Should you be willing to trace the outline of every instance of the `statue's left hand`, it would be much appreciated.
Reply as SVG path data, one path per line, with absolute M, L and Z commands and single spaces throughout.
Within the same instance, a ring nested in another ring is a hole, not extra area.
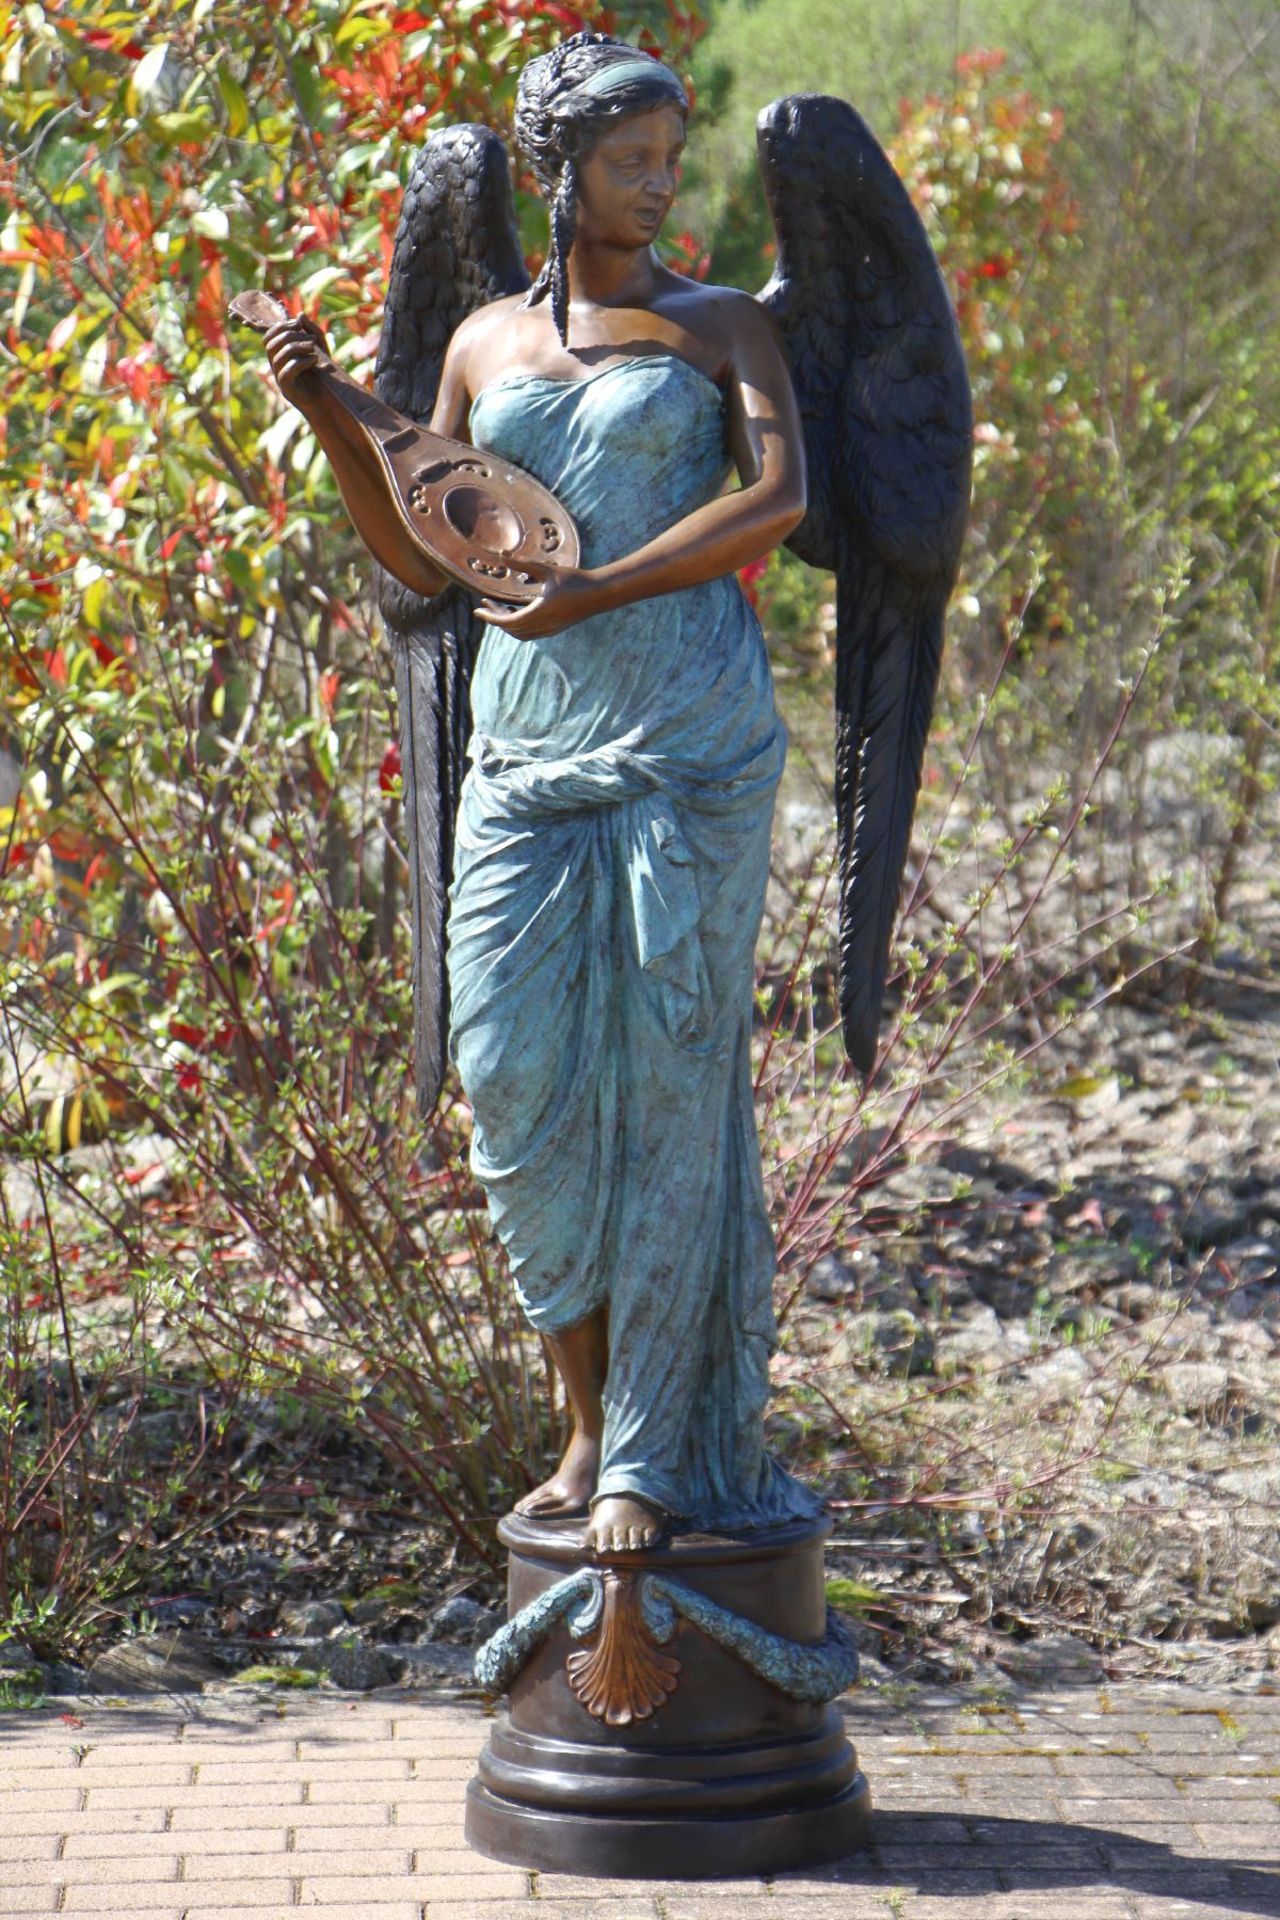
M 550 637 L 616 604 L 593 573 L 586 569 L 545 567 L 545 583 L 538 597 L 522 607 L 486 602 L 478 603 L 477 611 L 481 618 L 522 640 Z

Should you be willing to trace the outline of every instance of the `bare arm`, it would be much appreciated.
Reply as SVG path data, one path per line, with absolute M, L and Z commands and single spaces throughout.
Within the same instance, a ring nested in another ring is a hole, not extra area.
M 764 315 L 746 295 L 733 312 L 734 339 L 728 392 L 730 445 L 742 484 L 740 488 L 703 505 L 637 550 L 603 566 L 553 577 L 539 599 L 521 610 L 483 606 L 484 616 L 521 638 L 542 637 L 592 615 L 727 575 L 774 548 L 802 520 L 806 502 L 803 433 L 788 371 Z
M 386 479 L 375 455 L 335 389 L 339 383 L 353 384 L 328 355 L 324 334 L 316 323 L 305 317 L 271 327 L 264 339 L 268 357 L 283 397 L 303 413 L 332 466 L 342 497 L 358 534 L 374 557 L 407 587 L 430 598 L 452 584 L 448 576 L 433 567 L 406 534 L 401 519 L 389 500 Z M 433 430 L 468 440 L 469 399 L 462 370 L 465 363 L 465 322 L 447 351 L 432 421 Z

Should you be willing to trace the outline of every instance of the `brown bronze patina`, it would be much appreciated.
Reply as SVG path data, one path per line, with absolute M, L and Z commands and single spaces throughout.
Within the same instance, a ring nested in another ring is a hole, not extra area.
M 484 456 L 468 443 L 434 432 L 376 397 L 327 359 L 306 376 L 315 388 L 323 387 L 337 407 L 323 416 L 331 433 L 345 435 L 343 454 L 331 459 L 352 522 L 375 558 L 412 591 L 422 578 L 414 562 L 440 568 L 456 583 L 517 606 L 537 598 L 546 581 L 546 565 L 577 566 L 580 544 L 573 519 L 546 487 L 518 466 Z M 256 290 L 240 294 L 229 304 L 229 315 L 260 333 L 293 323 L 289 312 L 269 294 Z
M 472 1155 L 530 1319 L 562 1374 L 575 1425 L 563 1459 L 498 1530 L 510 1553 L 509 1618 L 475 1658 L 485 1691 L 509 1696 L 470 1791 L 467 1834 L 478 1850 L 533 1867 L 627 1874 L 765 1872 L 836 1857 L 865 1839 L 869 1796 L 834 1703 L 857 1676 L 857 1642 L 824 1602 L 822 1502 L 764 1448 L 775 1259 L 752 1107 L 750 981 L 786 734 L 774 707 L 763 634 L 732 575 L 779 544 L 837 576 L 836 785 L 842 1034 L 854 1069 L 874 1069 L 889 954 L 968 498 L 972 411 L 955 319 L 925 231 L 886 155 L 847 102 L 811 94 L 774 102 L 758 127 L 762 175 L 779 242 L 774 277 L 757 298 L 670 272 L 653 247 L 675 194 L 689 104 L 679 77 L 624 42 L 586 30 L 529 63 L 519 78 L 515 134 L 551 206 L 547 263 L 531 287 L 516 232 L 509 159 L 496 133 L 466 125 L 432 132 L 407 184 L 378 353 L 377 396 L 396 416 L 488 463 L 521 462 L 564 498 L 582 530 L 582 561 L 560 552 L 521 606 L 491 578 L 479 603 L 385 483 L 386 440 L 373 445 L 309 320 L 270 324 L 265 346 L 282 393 L 309 418 L 381 572 L 378 595 L 395 656 L 414 908 L 415 1051 L 420 1111 L 433 1111 L 449 1051 L 472 1111 Z M 483 532 L 498 564 L 534 573 L 494 492 L 456 499 L 468 566 Z M 424 486 L 417 438 L 408 482 Z

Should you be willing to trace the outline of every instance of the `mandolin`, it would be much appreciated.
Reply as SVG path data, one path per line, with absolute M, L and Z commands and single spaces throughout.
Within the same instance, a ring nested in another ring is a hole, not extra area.
M 314 372 L 354 425 L 370 454 L 396 519 L 429 564 L 453 580 L 493 599 L 523 605 L 540 593 L 544 566 L 576 567 L 581 547 L 574 522 L 552 493 L 529 473 L 470 445 L 433 432 L 383 402 L 331 364 Z M 229 304 L 229 315 L 261 333 L 292 317 L 276 299 L 258 290 L 240 294 Z M 355 513 L 346 501 L 359 532 L 378 561 L 399 579 L 394 546 L 377 535 L 377 516 Z

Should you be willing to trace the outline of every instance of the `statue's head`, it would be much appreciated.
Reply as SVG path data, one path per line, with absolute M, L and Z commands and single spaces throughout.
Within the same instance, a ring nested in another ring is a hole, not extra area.
M 561 340 L 567 344 L 568 298 L 568 259 L 577 228 L 580 172 L 601 139 L 633 117 L 675 112 L 682 126 L 689 107 L 683 84 L 669 68 L 625 42 L 599 32 L 582 31 L 526 65 L 519 79 L 515 120 L 516 137 L 551 208 L 551 244 L 547 260 L 526 301 L 531 306 L 550 296 L 554 321 Z

